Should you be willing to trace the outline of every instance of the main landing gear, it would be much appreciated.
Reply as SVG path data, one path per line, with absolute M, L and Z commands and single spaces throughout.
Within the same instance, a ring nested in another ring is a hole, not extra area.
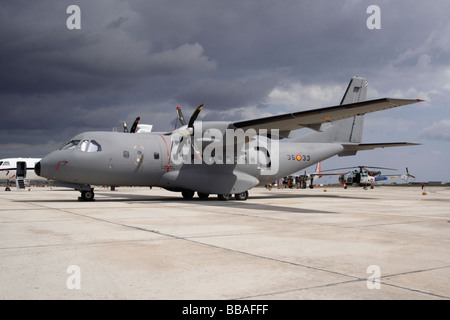
M 95 196 L 93 189 L 89 190 L 81 190 L 81 197 L 78 198 L 79 201 L 94 201 L 94 194 Z
M 244 201 L 248 199 L 248 191 L 238 193 L 234 195 L 234 199 L 239 201 Z M 182 190 L 182 195 L 184 199 L 189 200 L 193 198 L 195 193 L 194 191 L 188 190 Z M 233 199 L 233 195 L 231 194 L 218 194 L 218 199 L 222 201 L 226 201 L 231 200 Z M 197 192 L 198 197 L 201 199 L 206 200 L 209 196 L 211 194 Z

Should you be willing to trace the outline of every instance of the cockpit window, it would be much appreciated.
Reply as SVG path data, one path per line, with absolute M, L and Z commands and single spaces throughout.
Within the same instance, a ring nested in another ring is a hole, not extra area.
M 10 165 L 9 161 L 0 161 L 0 166 L 9 166 Z
M 100 144 L 94 140 L 71 140 L 65 144 L 59 149 L 62 150 L 74 150 L 76 149 L 83 152 L 97 152 L 102 151 L 102 148 Z
M 77 149 L 83 152 L 97 152 L 102 151 L 101 145 L 97 142 L 94 140 L 88 141 L 90 140 L 82 140 Z
M 74 150 L 78 144 L 79 144 L 80 140 L 72 140 L 62 146 L 60 149 L 61 150 Z
M 95 140 L 91 140 L 88 148 L 87 152 L 97 152 L 102 151 L 101 145 L 97 142 Z
M 88 148 L 89 144 L 89 140 L 83 140 L 79 145 L 77 149 L 81 151 L 86 152 Z

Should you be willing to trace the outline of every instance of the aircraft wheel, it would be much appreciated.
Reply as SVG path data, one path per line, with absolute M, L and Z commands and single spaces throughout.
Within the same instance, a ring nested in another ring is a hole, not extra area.
M 347 186 L 345 184 L 344 189 L 347 189 Z
M 92 190 L 85 190 L 81 191 L 81 198 L 79 198 L 80 200 L 85 201 L 93 201 L 94 199 L 94 191 Z
M 8 186 L 7 188 L 6 186 L 5 191 L 11 191 L 11 190 Z
M 230 194 L 218 194 L 218 196 L 219 200 L 226 201 L 230 200 L 232 197 L 232 195 Z
M 246 191 L 241 193 L 235 194 L 235 198 L 236 200 L 240 200 L 244 201 L 248 199 L 248 191 Z
M 188 190 L 184 190 L 183 192 L 182 190 L 182 195 L 184 199 L 192 199 L 195 193 L 194 191 Z
M 207 193 L 201 193 L 197 192 L 199 198 L 205 200 L 209 197 L 209 194 Z

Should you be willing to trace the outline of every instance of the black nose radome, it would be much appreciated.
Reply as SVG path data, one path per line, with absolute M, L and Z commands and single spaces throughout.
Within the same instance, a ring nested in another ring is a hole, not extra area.
M 40 176 L 41 170 L 41 166 L 40 162 L 39 162 L 35 164 L 34 170 L 36 174 L 36 175 Z

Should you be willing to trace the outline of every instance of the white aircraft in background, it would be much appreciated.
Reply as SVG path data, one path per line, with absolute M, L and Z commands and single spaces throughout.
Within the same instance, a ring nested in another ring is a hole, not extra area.
M 25 181 L 29 182 L 34 181 L 45 181 L 46 179 L 39 176 L 35 174 L 34 170 L 35 164 L 39 162 L 42 158 L 7 158 L 3 159 L 0 159 L 0 181 L 6 181 L 6 186 L 5 191 L 10 191 L 10 184 L 14 179 L 17 189 L 25 189 Z

